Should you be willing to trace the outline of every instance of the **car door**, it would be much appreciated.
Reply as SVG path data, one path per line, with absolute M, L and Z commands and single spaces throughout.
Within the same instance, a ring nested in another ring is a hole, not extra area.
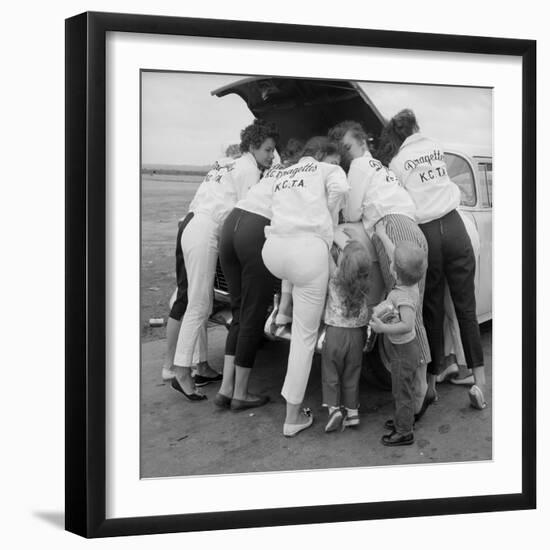
M 480 157 L 470 158 L 458 152 L 445 152 L 445 158 L 450 178 L 459 186 L 461 193 L 461 201 L 460 210 L 462 214 L 471 220 L 477 231 L 479 239 L 479 245 L 476 260 L 476 274 L 475 278 L 477 317 L 480 323 L 492 318 L 492 176 L 492 162 L 490 157 Z

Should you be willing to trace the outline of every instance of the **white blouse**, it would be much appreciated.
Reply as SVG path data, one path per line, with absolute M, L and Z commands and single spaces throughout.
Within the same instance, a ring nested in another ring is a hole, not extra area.
M 257 183 L 260 177 L 260 171 L 254 158 L 251 153 L 246 153 L 237 159 L 224 158 L 215 163 L 199 187 L 189 207 L 189 211 L 207 214 L 217 223 L 221 225 L 229 213 L 240 199 L 244 198 L 249 188 Z
M 319 162 L 312 157 L 303 157 L 298 163 L 286 168 L 277 167 L 267 171 L 265 177 L 270 179 L 271 183 L 272 207 L 272 219 L 271 226 L 267 226 L 265 230 L 266 237 L 273 236 L 293 237 L 303 233 L 319 235 L 330 247 L 334 236 L 333 221 L 334 214 L 348 189 L 348 185 L 345 173 L 340 166 Z
M 420 224 L 435 220 L 445 215 L 460 206 L 460 188 L 449 178 L 442 150 L 437 143 L 425 137 L 419 132 L 408 137 L 401 146 L 397 154 L 390 163 L 390 168 L 397 176 L 414 201 L 416 208 L 416 221 Z
M 400 184 L 395 175 L 377 160 L 367 151 L 363 156 L 352 160 L 348 174 L 348 180 L 350 188 L 349 195 L 344 210 L 344 218 L 349 222 L 362 221 L 366 231 L 370 233 L 376 223 L 383 217 L 389 214 L 401 214 L 415 220 L 415 204 L 407 192 Z

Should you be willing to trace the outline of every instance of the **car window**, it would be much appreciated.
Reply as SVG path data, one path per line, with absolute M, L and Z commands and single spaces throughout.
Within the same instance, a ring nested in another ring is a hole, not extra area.
M 486 166 L 486 176 L 487 190 L 489 202 L 489 206 L 492 206 L 492 163 L 487 163 Z
M 478 162 L 478 169 L 480 185 L 481 205 L 485 207 L 492 207 L 492 163 L 486 162 Z
M 461 205 L 466 206 L 476 206 L 476 192 L 473 173 L 469 163 L 461 156 L 451 153 L 445 153 L 445 159 L 450 179 L 460 188 L 461 194 Z

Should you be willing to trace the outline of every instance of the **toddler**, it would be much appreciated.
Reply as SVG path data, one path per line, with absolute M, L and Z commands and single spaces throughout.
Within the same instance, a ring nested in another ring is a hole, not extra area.
M 387 446 L 409 445 L 414 442 L 413 426 L 414 422 L 414 384 L 415 374 L 420 362 L 420 354 L 418 341 L 415 329 L 416 309 L 420 307 L 418 283 L 424 275 L 427 264 L 426 253 L 415 243 L 402 241 L 395 246 L 388 237 L 383 224 L 379 223 L 375 229 L 391 259 L 391 271 L 397 283 L 389 293 L 386 301 L 398 312 L 398 317 L 383 321 L 375 310 L 369 324 L 373 331 L 384 335 L 386 348 L 391 364 L 392 390 L 394 401 L 394 418 L 385 425 L 392 431 L 382 437 L 382 443 Z
M 328 407 L 329 418 L 324 432 L 331 432 L 349 426 L 359 426 L 359 384 L 368 315 L 367 299 L 370 258 L 366 249 L 359 241 L 349 240 L 338 257 L 337 265 L 333 264 L 329 280 L 327 301 L 325 311 L 326 334 L 322 350 L 322 383 L 323 401 Z

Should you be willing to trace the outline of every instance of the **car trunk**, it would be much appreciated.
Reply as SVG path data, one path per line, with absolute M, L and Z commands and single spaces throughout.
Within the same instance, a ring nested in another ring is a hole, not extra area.
M 243 99 L 255 117 L 276 123 L 280 134 L 280 146 L 284 147 L 290 138 L 305 140 L 316 135 L 326 135 L 329 129 L 343 120 L 354 120 L 360 122 L 368 133 L 373 145 L 375 145 L 385 121 L 381 114 L 372 103 L 362 88 L 355 81 L 319 80 L 279 77 L 250 77 L 212 91 L 212 95 L 219 97 L 234 93 Z

